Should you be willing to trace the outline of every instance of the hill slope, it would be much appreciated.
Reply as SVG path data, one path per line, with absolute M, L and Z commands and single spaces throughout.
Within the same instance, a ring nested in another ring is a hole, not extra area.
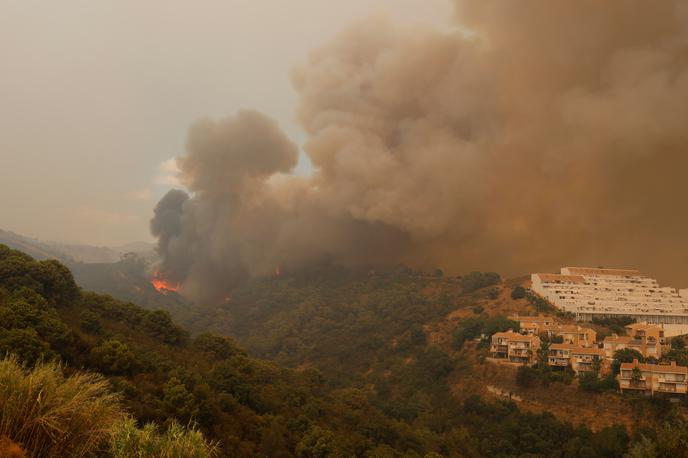
M 0 244 L 22 251 L 37 259 L 58 259 L 64 262 L 73 263 L 115 263 L 126 253 L 136 253 L 140 255 L 149 257 L 154 249 L 154 244 L 146 242 L 136 242 L 114 247 L 71 244 L 43 241 L 0 229 Z
M 203 333 L 193 340 L 163 312 L 152 312 L 99 294 L 80 292 L 67 269 L 55 261 L 35 261 L 24 254 L 0 247 L 0 351 L 12 351 L 29 363 L 42 357 L 58 356 L 72 367 L 85 367 L 105 373 L 139 420 L 154 420 L 163 423 L 173 418 L 185 423 L 194 418 L 209 437 L 221 440 L 225 456 L 423 456 L 432 451 L 447 456 L 519 456 L 526 452 L 536 456 L 553 456 L 565 449 L 568 456 L 621 456 L 629 441 L 622 428 L 608 428 L 595 433 L 584 427 L 575 428 L 548 415 L 522 413 L 513 403 L 487 403 L 470 396 L 459 402 L 449 391 L 454 382 L 470 375 L 474 364 L 466 355 L 449 353 L 429 343 L 420 325 L 429 317 L 441 317 L 458 300 L 452 279 L 417 278 L 410 283 L 407 273 L 366 274 L 333 270 L 330 275 L 314 272 L 299 278 L 276 278 L 250 284 L 233 301 L 242 305 L 246 328 L 265 321 L 265 336 L 256 349 L 302 367 L 296 371 L 247 356 L 232 340 Z M 282 303 L 288 337 L 302 333 L 304 346 L 274 345 L 288 338 L 272 331 L 280 329 L 278 319 L 268 315 L 275 303 Z M 250 330 L 241 333 L 249 342 Z M 351 288 L 349 296 L 339 297 Z M 322 367 L 322 371 L 303 366 Z

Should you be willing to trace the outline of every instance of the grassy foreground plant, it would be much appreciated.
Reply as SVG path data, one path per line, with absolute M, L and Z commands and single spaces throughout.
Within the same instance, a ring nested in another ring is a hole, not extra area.
M 155 424 L 147 424 L 142 428 L 137 428 L 135 419 L 128 417 L 116 426 L 111 442 L 110 451 L 112 458 L 152 457 L 161 458 L 209 458 L 216 455 L 218 451 L 218 444 L 206 442 L 201 432 L 192 428 L 185 429 L 176 422 L 172 422 L 166 431 L 161 434 Z
M 110 392 L 107 381 L 97 374 L 79 373 L 65 377 L 61 365 L 54 363 L 37 364 L 31 371 L 21 366 L 15 357 L 11 356 L 0 360 L 0 437 L 4 436 L 17 443 L 31 456 L 84 456 L 106 448 L 115 426 L 121 422 L 123 415 L 118 396 Z

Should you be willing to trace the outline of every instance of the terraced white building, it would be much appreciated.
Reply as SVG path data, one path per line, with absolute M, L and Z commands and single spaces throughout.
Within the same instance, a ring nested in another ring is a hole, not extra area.
M 640 322 L 664 325 L 668 336 L 688 331 L 688 290 L 678 290 L 670 287 L 661 287 L 655 279 L 646 277 L 636 270 L 567 267 L 563 267 L 560 274 L 536 273 L 531 275 L 532 291 L 547 299 L 557 307 L 565 311 L 575 314 L 577 321 L 591 321 L 593 317 L 601 317 L 630 316 Z

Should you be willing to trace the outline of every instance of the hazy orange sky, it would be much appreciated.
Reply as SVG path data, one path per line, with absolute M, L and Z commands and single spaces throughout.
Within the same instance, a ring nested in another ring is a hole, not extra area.
M 6 0 L 0 3 L 0 58 L 3 64 L 0 74 L 0 228 L 44 239 L 94 244 L 114 244 L 149 239 L 148 225 L 153 205 L 170 186 L 164 162 L 182 154 L 188 126 L 200 116 L 225 117 L 242 108 L 254 108 L 271 115 L 294 141 L 301 144 L 305 138 L 294 118 L 296 96 L 288 75 L 293 66 L 305 60 L 309 52 L 353 21 L 372 15 L 388 15 L 394 22 L 418 23 L 440 28 L 448 27 L 453 6 L 446 0 L 350 0 L 344 3 L 315 0 L 220 0 L 190 2 L 177 0 L 60 1 Z M 300 162 L 298 173 L 308 173 L 308 163 Z

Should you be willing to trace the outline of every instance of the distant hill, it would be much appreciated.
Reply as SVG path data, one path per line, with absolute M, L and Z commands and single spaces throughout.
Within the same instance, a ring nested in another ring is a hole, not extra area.
M 77 284 L 84 289 L 104 294 L 108 294 L 120 300 L 138 304 L 147 309 L 160 309 L 170 312 L 174 317 L 183 316 L 192 305 L 190 301 L 175 292 L 169 291 L 163 293 L 156 290 L 151 283 L 150 260 L 139 255 L 130 254 L 124 256 L 116 262 L 110 263 L 68 263 Z
M 119 261 L 123 254 L 131 252 L 147 257 L 152 257 L 155 244 L 148 242 L 135 242 L 119 246 L 110 247 L 75 244 L 66 244 L 57 242 L 43 241 L 0 229 L 0 243 L 14 249 L 20 250 L 37 259 L 56 259 L 67 262 L 96 263 L 113 263 Z

